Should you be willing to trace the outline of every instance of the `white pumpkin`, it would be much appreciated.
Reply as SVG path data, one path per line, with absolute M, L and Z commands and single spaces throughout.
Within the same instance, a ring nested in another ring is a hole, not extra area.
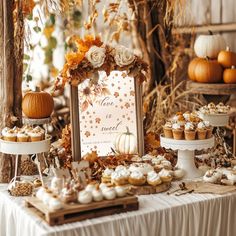
M 118 134 L 116 138 L 114 143 L 115 151 L 120 154 L 136 154 L 137 152 L 137 141 L 135 135 L 129 131 L 128 127 L 126 127 L 127 131 L 127 132 L 122 133 Z
M 208 57 L 212 59 L 217 58 L 218 55 L 221 50 L 225 49 L 226 45 L 226 43 L 224 39 L 221 35 L 218 34 L 214 35 L 209 31 L 210 34 L 208 35 L 200 35 L 196 40 L 194 46 L 194 50 L 197 56 L 201 58 L 205 58 Z

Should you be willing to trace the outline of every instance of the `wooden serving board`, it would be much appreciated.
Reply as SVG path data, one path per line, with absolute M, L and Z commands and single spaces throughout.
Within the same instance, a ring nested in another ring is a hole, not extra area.
M 51 226 L 74 222 L 76 221 L 80 221 L 97 217 L 110 215 L 123 212 L 138 210 L 139 206 L 137 197 L 133 196 L 126 196 L 128 197 L 117 198 L 113 200 L 104 200 L 100 202 L 94 202 L 87 204 L 80 204 L 76 203 L 72 204 L 64 204 L 64 208 L 60 210 L 54 211 L 50 211 L 46 205 L 36 197 L 30 197 L 26 198 L 25 202 L 27 207 L 29 207 L 29 210 L 41 217 L 44 220 Z
M 129 188 L 129 192 L 135 195 L 145 195 L 158 193 L 167 191 L 170 187 L 171 186 L 171 182 L 167 182 L 169 183 L 163 183 L 155 187 L 153 186 L 148 185 L 138 186 L 130 185 Z

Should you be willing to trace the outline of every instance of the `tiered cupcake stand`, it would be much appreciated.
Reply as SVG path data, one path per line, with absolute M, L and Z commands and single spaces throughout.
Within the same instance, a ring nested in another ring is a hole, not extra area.
M 185 174 L 184 178 L 187 179 L 191 179 L 200 177 L 204 174 L 196 167 L 194 159 L 195 155 L 195 150 L 201 150 L 211 148 L 214 146 L 214 137 L 208 138 L 210 139 L 196 140 L 179 140 L 168 138 L 161 136 L 160 141 L 161 146 L 167 149 L 177 150 L 178 152 L 178 158 L 177 162 L 176 167 L 184 170 Z

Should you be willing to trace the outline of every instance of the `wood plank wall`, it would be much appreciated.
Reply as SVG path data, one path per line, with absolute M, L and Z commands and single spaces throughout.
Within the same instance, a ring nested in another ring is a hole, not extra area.
M 236 23 L 236 0 L 183 0 L 181 4 L 186 4 L 185 8 L 178 6 L 176 12 L 177 18 L 175 22 L 177 26 L 199 25 L 219 24 L 224 23 Z M 221 32 L 225 39 L 228 45 L 232 50 L 236 51 L 236 27 L 235 31 L 229 32 Z

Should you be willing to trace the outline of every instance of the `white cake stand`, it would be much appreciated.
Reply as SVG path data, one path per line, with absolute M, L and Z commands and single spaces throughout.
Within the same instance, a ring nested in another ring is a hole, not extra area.
M 16 157 L 16 162 L 15 169 L 14 180 L 15 182 L 18 175 L 17 173 L 18 171 L 18 163 L 19 155 L 27 155 L 36 154 L 36 158 L 37 156 L 37 154 L 47 152 L 50 150 L 50 144 L 51 136 L 47 135 L 46 134 L 46 139 L 41 141 L 33 142 L 14 142 L 6 141 L 2 139 L 0 139 L 0 152 L 7 154 L 15 155 Z M 40 168 L 39 161 L 38 164 L 37 164 L 40 176 L 40 177 L 43 184 L 42 172 L 41 174 Z
M 184 170 L 185 174 L 184 178 L 187 179 L 191 179 L 199 177 L 203 175 L 203 173 L 199 170 L 197 168 L 195 164 L 194 159 L 195 154 L 194 151 L 197 150 L 201 150 L 210 148 L 214 146 L 214 137 L 208 138 L 210 139 L 198 140 L 177 140 L 169 138 L 166 138 L 162 136 L 160 138 L 160 145 L 165 148 L 167 149 L 178 150 L 178 158 L 177 162 L 176 167 Z

